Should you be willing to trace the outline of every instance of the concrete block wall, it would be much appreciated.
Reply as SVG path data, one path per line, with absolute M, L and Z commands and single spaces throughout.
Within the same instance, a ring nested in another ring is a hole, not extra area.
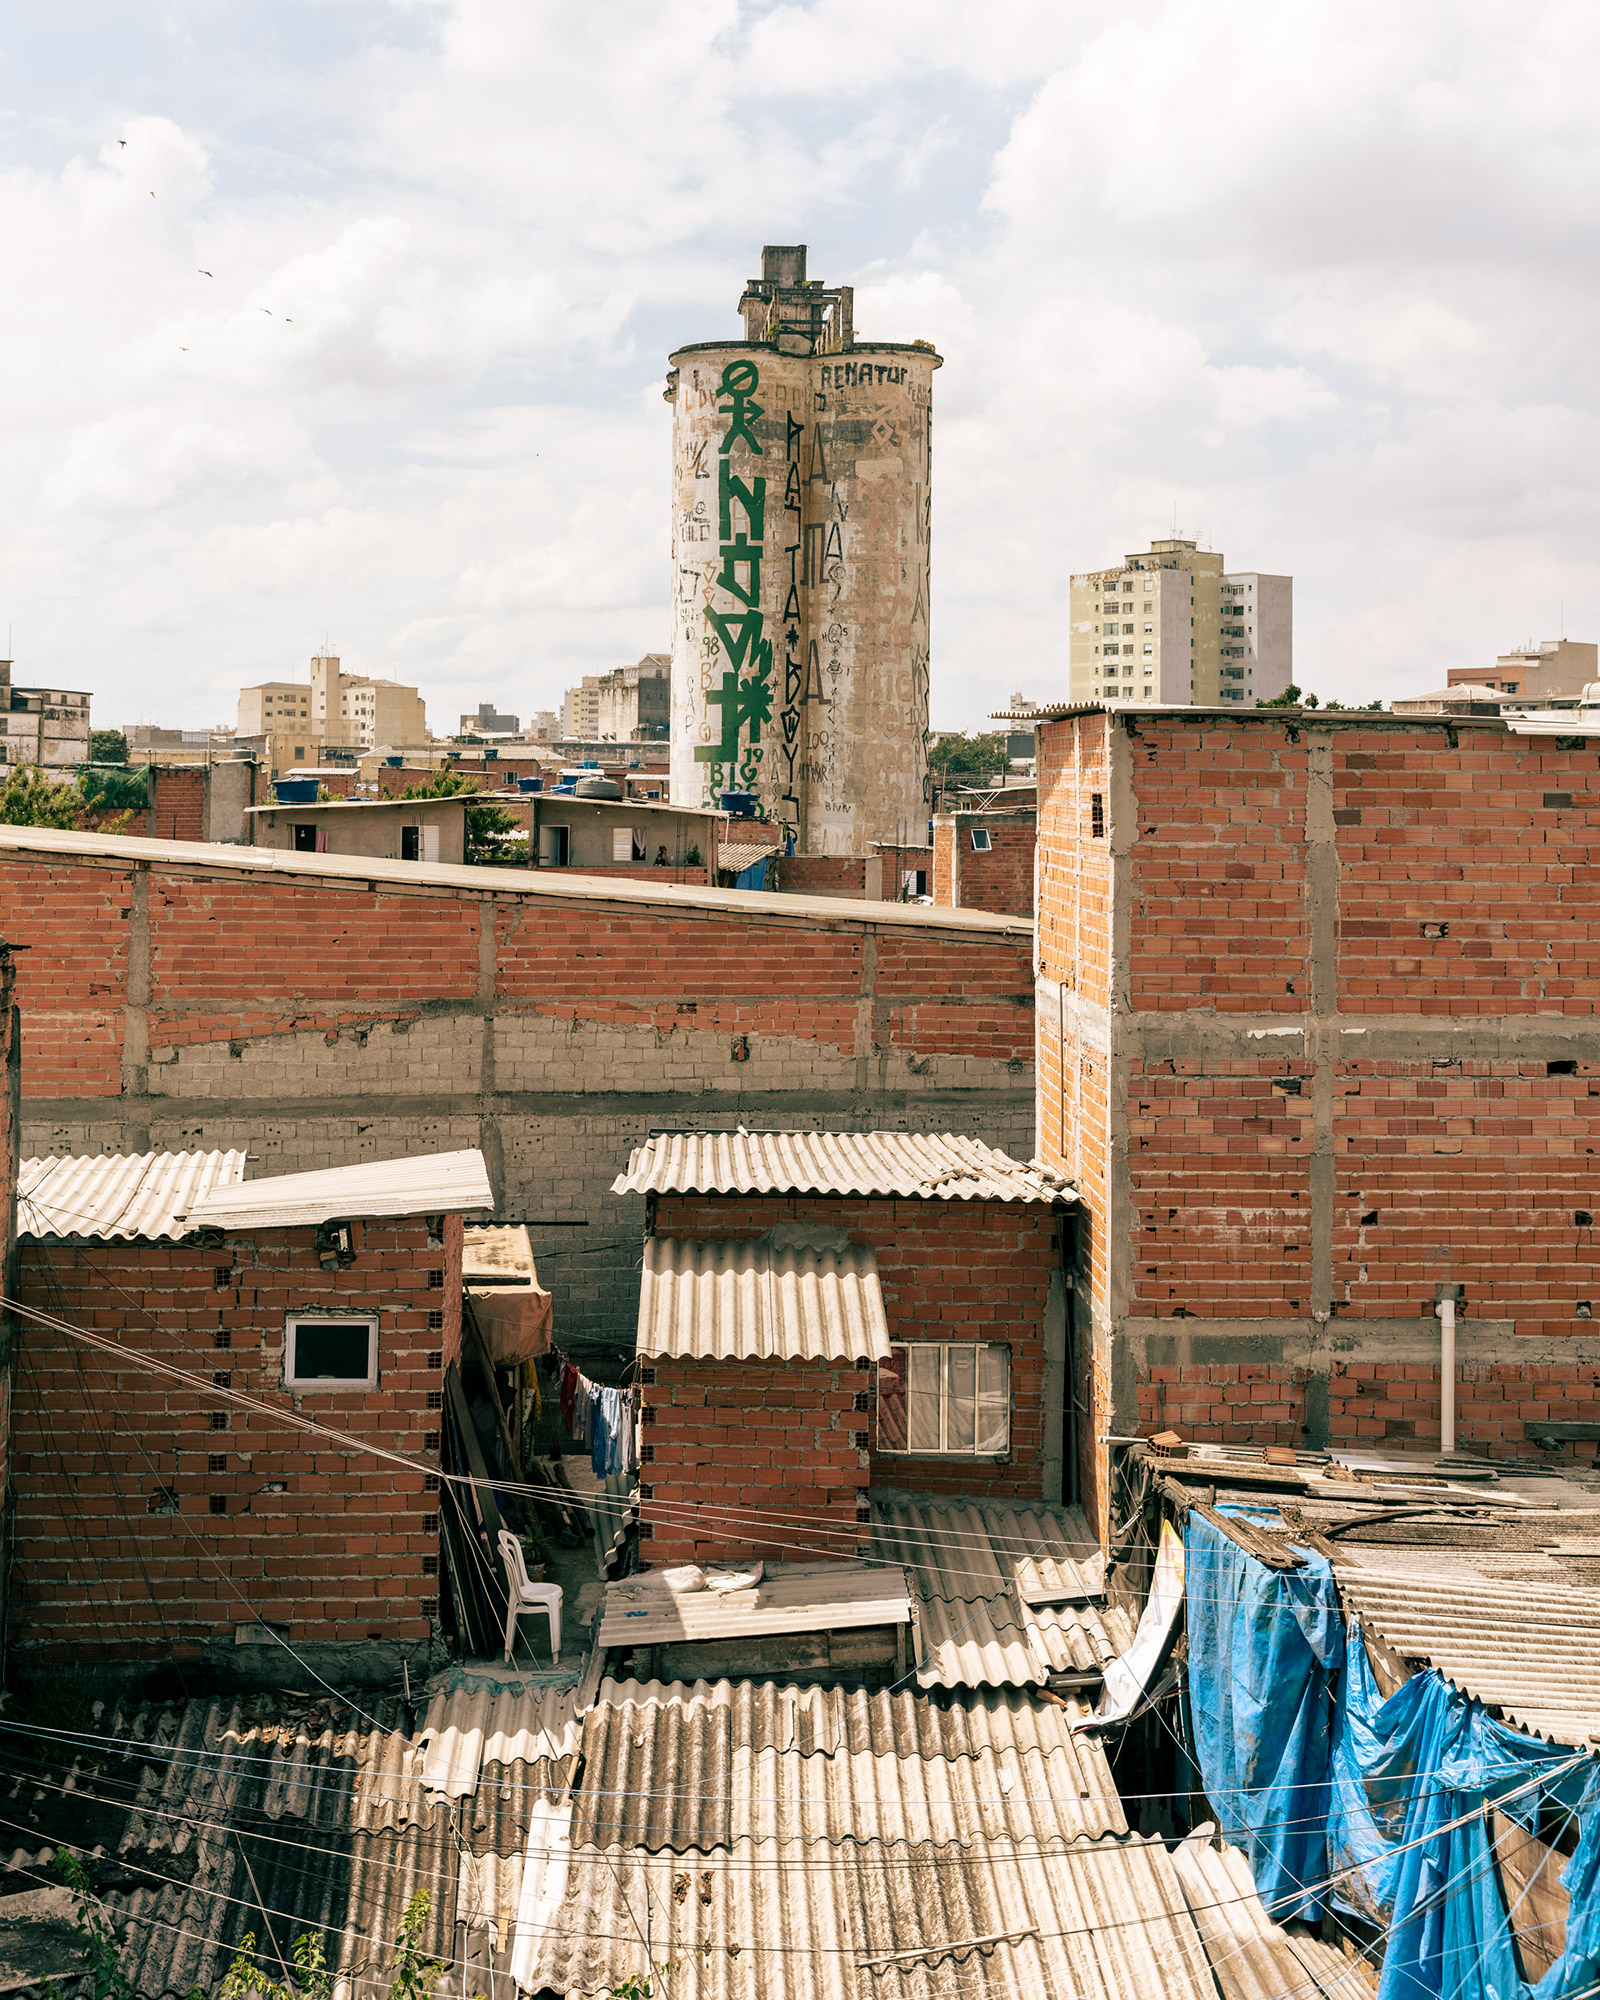
M 1032 1204 L 795 1194 L 766 1196 L 661 1195 L 655 1198 L 654 1232 L 700 1240 L 745 1240 L 764 1235 L 778 1225 L 805 1225 L 874 1249 L 891 1341 L 975 1341 L 1004 1343 L 1010 1350 L 1012 1404 L 1010 1452 L 1001 1460 L 889 1453 L 878 1450 L 875 1371 L 857 1381 L 859 1429 L 870 1438 L 871 1481 L 924 1493 L 1057 1501 L 1062 1498 L 1066 1331 L 1061 1277 L 1060 1214 Z
M 36 1665 L 64 1659 L 206 1661 L 226 1671 L 249 1666 L 264 1618 L 305 1658 L 344 1671 L 356 1657 L 396 1673 L 401 1655 L 422 1664 L 437 1646 L 438 1480 L 292 1429 L 269 1413 L 229 1403 L 140 1368 L 143 1355 L 437 1467 L 443 1360 L 459 1351 L 461 1219 L 450 1216 L 435 1240 L 422 1220 L 354 1224 L 357 1259 L 348 1269 L 323 1270 L 310 1228 L 199 1242 L 25 1243 L 20 1254 L 20 1301 L 129 1349 L 128 1361 L 85 1348 L 67 1335 L 19 1318 L 15 1335 L 15 1527 L 10 1618 L 11 1658 Z M 282 1383 L 285 1316 L 294 1310 L 372 1312 L 379 1316 L 379 1376 L 375 1390 L 285 1390 Z
M 1526 1424 L 1548 1413 L 1600 1419 L 1600 1344 L 1593 1336 L 1596 1151 L 1600 1146 L 1600 930 L 1592 895 L 1600 869 L 1600 747 L 1591 740 L 1517 737 L 1496 721 L 1407 717 L 1160 714 L 1066 718 L 1042 728 L 1040 954 L 1048 976 L 1064 965 L 1080 907 L 1108 896 L 1109 1006 L 1105 1016 L 1041 979 L 1040 1145 L 1057 1162 L 1075 1136 L 1071 1114 L 1052 1107 L 1058 1039 L 1070 1064 L 1109 1060 L 1111 1088 L 1100 1120 L 1107 1175 L 1082 1177 L 1106 1273 L 1094 1296 L 1113 1375 L 1103 1429 L 1161 1428 L 1317 1443 L 1382 1440 L 1438 1446 L 1440 1417 L 1435 1286 L 1464 1284 L 1457 1441 L 1499 1456 L 1528 1451 Z M 1083 851 L 1075 760 L 1098 759 L 1109 868 Z
M 253 1176 L 471 1146 L 484 1150 L 503 1219 L 529 1222 L 542 1280 L 553 1288 L 562 1343 L 599 1355 L 632 1352 L 644 1201 L 609 1194 L 633 1147 L 657 1126 L 966 1131 L 1026 1158 L 1033 1146 L 1031 927 L 982 915 L 953 925 L 922 909 L 787 913 L 783 901 L 630 883 L 531 879 L 521 871 L 451 871 L 277 853 L 269 870 L 200 848 L 0 829 L 0 929 L 36 946 L 18 961 L 27 1050 L 24 1143 L 30 1152 L 247 1147 Z
M 859 1499 L 869 1485 L 865 1374 L 844 1363 L 756 1361 L 721 1363 L 661 1359 L 641 1365 L 641 1556 L 651 1567 L 745 1559 L 795 1562 L 850 1559 L 866 1550 L 871 1524 Z

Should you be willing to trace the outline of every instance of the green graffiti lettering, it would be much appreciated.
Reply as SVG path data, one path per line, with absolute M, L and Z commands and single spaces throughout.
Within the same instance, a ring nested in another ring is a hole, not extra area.
M 746 536 L 741 535 L 720 548 L 721 568 L 718 580 L 719 585 L 747 605 L 755 607 L 761 602 L 760 575 L 763 550 L 759 542 L 751 543 Z M 737 580 L 736 571 L 742 568 L 746 573 L 747 581 L 742 583 Z
M 732 503 L 736 500 L 744 510 L 750 537 L 757 541 L 764 539 L 764 509 L 766 480 L 758 475 L 748 483 L 732 474 L 726 459 L 719 461 L 719 537 L 724 543 L 732 539 Z
M 764 414 L 764 408 L 753 401 L 752 392 L 759 384 L 759 373 L 754 363 L 745 359 L 727 363 L 722 374 L 718 403 L 719 411 L 730 416 L 730 425 L 720 445 L 720 456 L 727 457 L 736 441 L 742 437 L 754 454 L 762 455 L 762 447 L 750 425 Z M 723 399 L 732 406 L 723 412 Z
M 718 635 L 736 671 L 743 668 L 748 657 L 753 660 L 762 643 L 765 616 L 758 609 L 728 614 L 719 613 L 707 603 L 706 616 Z

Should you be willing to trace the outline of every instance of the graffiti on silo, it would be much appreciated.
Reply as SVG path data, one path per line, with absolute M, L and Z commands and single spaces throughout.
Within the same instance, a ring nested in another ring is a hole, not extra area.
M 674 403 L 674 796 L 713 805 L 724 788 L 754 791 L 765 816 L 789 830 L 800 852 L 861 856 L 874 840 L 896 840 L 925 818 L 929 653 L 928 592 L 932 374 L 939 358 L 926 346 L 854 348 L 847 288 L 831 293 L 803 284 L 803 252 L 797 283 L 753 281 L 740 308 L 767 338 L 700 345 L 674 354 L 668 396 Z M 844 302 L 832 328 L 818 326 L 831 300 Z

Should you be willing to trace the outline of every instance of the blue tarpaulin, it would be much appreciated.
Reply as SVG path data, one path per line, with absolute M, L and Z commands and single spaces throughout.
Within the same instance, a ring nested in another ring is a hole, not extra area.
M 1226 1837 L 1246 1851 L 1260 1895 L 1276 1921 L 1317 1920 L 1323 1908 L 1334 1693 L 1343 1660 L 1343 1625 L 1331 1568 L 1325 1558 L 1308 1552 L 1304 1570 L 1280 1574 L 1269 1570 L 1192 1511 L 1186 1526 L 1186 1608 L 1195 1751 L 1205 1791 Z
M 1600 1992 L 1600 1762 L 1506 1727 L 1434 1670 L 1415 1674 L 1384 1701 L 1358 1636 L 1348 1648 L 1330 1565 L 1311 1551 L 1298 1572 L 1272 1572 L 1191 1511 L 1185 1531 L 1190 1723 L 1203 1788 L 1226 1836 L 1246 1851 L 1260 1896 L 1278 1922 L 1315 1919 L 1326 1896 L 1362 1914 L 1385 1934 L 1379 2000 L 1555 2000 Z M 1528 1829 L 1572 1826 L 1578 1842 L 1570 1859 L 1550 1856 L 1570 1903 L 1563 1955 L 1535 1985 L 1522 1980 L 1488 1817 L 1490 1804 Z
M 1362 1643 L 1349 1645 L 1336 1733 L 1328 1862 L 1336 1872 L 1359 1864 L 1360 1872 L 1340 1884 L 1340 1895 L 1389 1928 L 1379 2000 L 1549 2000 L 1592 1990 L 1600 1976 L 1600 1764 L 1498 1723 L 1476 1702 L 1433 1670 L 1413 1675 L 1385 1702 L 1378 1691 Z M 1485 1801 L 1533 1832 L 1543 1814 L 1578 1830 L 1577 1849 L 1568 1861 L 1554 1854 L 1548 1863 L 1569 1895 L 1565 1952 L 1535 1985 L 1520 1977 Z

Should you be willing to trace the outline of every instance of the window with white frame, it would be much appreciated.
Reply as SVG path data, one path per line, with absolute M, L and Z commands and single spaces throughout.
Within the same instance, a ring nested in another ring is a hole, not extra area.
M 1009 1450 L 1010 1387 L 1008 1346 L 1002 1344 L 917 1342 L 892 1344 L 889 1359 L 878 1366 L 878 1446 L 882 1452 L 922 1455 L 1000 1456 Z
M 378 1320 L 376 1315 L 309 1315 L 292 1315 L 286 1320 L 284 1354 L 284 1381 L 285 1387 L 314 1388 L 373 1387 L 377 1380 Z
M 974 852 L 989 852 L 992 845 L 991 834 L 988 829 L 971 829 L 971 845 Z

